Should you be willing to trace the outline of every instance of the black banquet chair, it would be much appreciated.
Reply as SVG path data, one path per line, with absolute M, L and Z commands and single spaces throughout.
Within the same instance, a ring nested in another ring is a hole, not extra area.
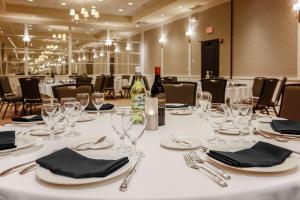
M 42 104 L 42 101 L 39 89 L 39 80 L 35 78 L 20 78 L 19 80 L 22 94 L 23 104 L 23 113 L 25 116 L 26 106 L 30 105 L 29 106 L 30 110 L 30 114 L 32 114 L 32 105 Z
M 225 95 L 227 80 L 225 79 L 203 79 L 202 81 L 201 79 L 202 87 L 202 91 L 205 91 L 211 93 L 212 97 L 212 103 L 224 103 L 225 101 Z
M 292 120 L 300 121 L 300 108 L 299 104 L 300 100 L 300 84 L 288 84 L 283 87 L 282 98 L 280 106 L 279 117 L 286 118 Z
M 91 84 L 92 83 L 92 79 L 94 78 L 88 77 L 82 76 L 84 77 L 77 77 L 76 80 L 76 84 Z
M 95 82 L 94 87 L 94 91 L 97 92 L 103 92 L 105 80 L 105 76 L 97 76 Z
M 276 115 L 277 117 L 278 115 L 278 111 L 277 113 L 276 107 L 278 106 L 282 95 L 283 89 L 287 81 L 287 78 L 285 77 L 284 76 L 281 80 L 279 87 L 277 91 L 275 100 L 273 101 L 272 99 L 271 106 L 273 109 Z
M 59 101 L 63 98 L 73 97 L 75 98 L 78 93 L 88 93 L 91 97 L 91 95 L 93 92 L 93 85 L 91 84 L 66 84 L 64 85 L 57 85 L 52 87 L 52 89 L 54 97 L 58 99 Z

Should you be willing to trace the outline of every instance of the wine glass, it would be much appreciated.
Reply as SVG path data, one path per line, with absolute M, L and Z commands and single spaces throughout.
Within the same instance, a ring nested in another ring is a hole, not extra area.
M 118 136 L 120 137 L 120 142 L 121 140 L 119 147 L 116 148 L 116 150 L 117 150 L 123 154 L 126 154 L 130 151 L 129 146 L 125 145 L 125 134 L 122 128 L 122 116 L 124 112 L 124 109 L 119 108 L 121 109 L 116 109 L 112 110 L 111 115 L 111 122 L 113 129 Z
M 101 116 L 100 115 L 100 109 L 104 102 L 105 95 L 103 94 L 105 93 L 101 93 L 95 92 L 97 93 L 93 93 L 92 96 L 92 102 L 95 107 L 96 107 L 97 111 L 97 117 Z
M 78 93 L 76 96 L 76 101 L 79 102 L 80 102 L 81 106 L 81 111 L 83 114 L 85 110 L 89 103 L 89 94 L 87 93 Z
M 65 110 L 64 103 L 68 102 L 72 102 L 75 103 L 76 101 L 77 100 L 73 97 L 67 97 L 65 98 L 61 98 L 60 103 L 61 106 L 62 120 L 64 123 L 62 124 L 68 125 L 68 120 L 67 120 L 64 112 Z
M 42 113 L 41 113 L 44 118 L 48 117 L 46 122 L 49 126 L 50 130 L 50 136 L 44 139 L 50 140 L 54 140 L 59 139 L 58 135 L 56 138 L 55 133 L 55 125 L 54 116 L 57 111 L 58 113 L 58 103 L 57 99 L 44 99 L 42 102 Z
M 223 143 L 227 142 L 225 140 L 220 138 L 219 135 L 219 130 L 225 122 L 227 118 L 228 114 L 226 110 L 226 108 L 225 104 L 217 103 L 213 103 L 211 104 L 211 108 L 208 112 L 207 115 L 207 119 L 214 131 L 214 133 L 215 133 L 213 138 L 206 140 L 210 143 L 215 144 Z
M 146 156 L 143 154 L 145 153 L 139 152 L 137 151 L 136 146 L 137 141 L 142 135 L 145 129 L 147 121 L 146 119 L 145 112 L 141 110 L 137 110 L 125 109 L 123 114 L 122 117 L 122 128 L 125 133 L 127 137 L 131 142 L 133 149 L 130 155 L 134 158 L 138 158 Z
M 203 91 L 198 91 L 197 94 L 197 98 L 200 109 L 200 111 L 203 117 L 205 117 L 211 103 L 212 99 L 211 93 Z
M 74 136 L 80 136 L 81 134 L 77 132 L 75 132 L 75 126 L 77 121 L 80 116 L 81 111 L 80 106 L 81 106 L 79 102 L 65 102 L 63 106 L 64 108 L 64 113 L 65 117 L 70 124 L 71 128 L 70 132 L 65 135 L 67 137 Z

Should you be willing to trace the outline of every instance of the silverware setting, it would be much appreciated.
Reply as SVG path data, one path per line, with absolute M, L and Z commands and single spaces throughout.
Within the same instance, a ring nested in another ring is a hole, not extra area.
M 9 168 L 5 170 L 0 173 L 0 177 L 6 176 L 7 175 L 20 169 L 22 169 L 22 167 L 23 167 L 36 161 L 37 160 L 33 160 L 28 162 L 27 162 L 16 165 Z
M 32 171 L 38 168 L 39 165 L 36 163 L 33 164 L 23 169 L 19 172 L 19 175 L 24 175 L 31 171 Z
M 194 151 L 190 151 L 189 154 L 193 159 L 196 162 L 200 164 L 202 164 L 206 165 L 219 175 L 226 180 L 230 180 L 231 178 L 231 177 L 226 171 L 215 165 L 203 159 L 201 159 L 199 155 Z
M 193 169 L 195 169 L 205 173 L 208 177 L 220 186 L 222 187 L 226 187 L 228 186 L 226 182 L 220 177 L 216 174 L 210 170 L 210 169 L 203 165 L 197 165 L 192 158 L 191 155 L 187 154 L 183 154 L 183 156 L 185 160 L 187 166 Z
M 128 187 L 129 184 L 133 177 L 136 172 L 138 166 L 142 158 L 140 158 L 142 157 L 138 158 L 134 166 L 133 167 L 125 177 L 122 182 L 119 188 L 120 191 L 125 192 L 127 191 Z
M 100 138 L 96 141 L 94 142 L 87 142 L 77 145 L 73 147 L 75 149 L 79 149 L 80 151 L 81 147 L 82 147 L 89 144 L 90 145 L 95 145 L 105 141 L 105 140 L 107 137 L 108 136 L 104 136 Z
M 170 137 L 173 142 L 180 144 L 185 147 L 192 147 L 192 145 L 188 142 L 184 140 L 180 139 L 176 137 L 172 134 L 171 133 Z

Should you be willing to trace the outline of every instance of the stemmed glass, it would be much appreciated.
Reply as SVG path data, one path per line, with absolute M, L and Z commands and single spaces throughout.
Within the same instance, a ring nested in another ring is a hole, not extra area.
M 95 107 L 96 107 L 97 111 L 97 117 L 101 116 L 100 115 L 100 109 L 103 104 L 104 104 L 104 100 L 105 96 L 104 93 L 100 93 L 96 92 L 97 93 L 93 93 L 92 96 L 92 102 Z
M 207 116 L 208 121 L 213 129 L 215 134 L 213 138 L 207 140 L 208 142 L 214 144 L 223 143 L 227 142 L 225 140 L 220 138 L 219 135 L 219 130 L 225 122 L 227 118 L 228 114 L 226 110 L 226 108 L 225 104 L 217 103 L 213 103 L 212 102 L 210 111 L 208 111 Z
M 130 147 L 126 145 L 125 144 L 125 134 L 122 128 L 122 116 L 124 112 L 124 109 L 113 109 L 111 113 L 111 123 L 113 128 L 115 132 L 120 138 L 120 145 L 115 149 L 117 150 L 121 153 L 123 154 L 127 154 L 130 150 Z
M 80 103 L 81 105 L 81 111 L 83 114 L 85 110 L 89 103 L 89 94 L 87 93 L 78 93 L 76 96 L 76 101 Z
M 201 113 L 203 117 L 206 117 L 206 114 L 209 109 L 212 99 L 212 97 L 210 93 L 208 92 L 202 91 L 198 91 L 197 94 L 197 98 Z
M 125 109 L 123 114 L 122 117 L 122 128 L 125 133 L 125 134 L 131 142 L 133 150 L 132 151 L 130 155 L 134 158 L 138 158 L 143 157 L 145 156 L 143 152 L 138 152 L 136 148 L 136 145 L 137 141 L 142 135 L 145 129 L 147 121 L 146 119 L 145 112 L 141 110 L 139 111 L 129 109 Z
M 65 102 L 63 106 L 64 108 L 64 113 L 65 117 L 70 124 L 71 128 L 70 132 L 65 135 L 66 137 L 75 136 L 73 137 L 82 135 L 81 134 L 77 132 L 75 132 L 75 126 L 77 121 L 80 116 L 81 110 L 80 108 L 81 106 L 79 102 Z
M 58 107 L 58 103 L 57 99 L 46 99 L 42 101 L 42 107 L 41 112 L 42 116 L 45 121 L 49 126 L 50 130 L 50 136 L 44 139 L 51 140 L 56 140 L 60 138 L 57 136 L 55 136 L 55 127 L 54 114 L 55 116 L 56 112 L 59 112 Z
M 66 126 L 67 124 L 68 126 L 68 121 L 65 115 L 64 110 L 65 112 L 64 103 L 68 102 L 72 102 L 75 103 L 76 101 L 76 99 L 72 97 L 67 97 L 65 98 L 61 98 L 60 102 L 62 115 L 62 120 Z

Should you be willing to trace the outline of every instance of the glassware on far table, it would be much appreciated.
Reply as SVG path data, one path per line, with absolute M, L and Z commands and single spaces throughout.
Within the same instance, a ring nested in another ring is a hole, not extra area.
M 59 136 L 55 135 L 55 122 L 54 118 L 57 113 L 60 112 L 58 105 L 58 100 L 56 99 L 44 99 L 42 102 L 41 114 L 43 118 L 48 125 L 50 129 L 50 133 L 49 137 L 44 138 L 47 140 L 56 140 L 60 138 Z
M 76 96 L 76 101 L 79 102 L 80 102 L 81 106 L 81 111 L 83 114 L 85 110 L 89 103 L 89 94 L 87 93 L 78 93 Z
M 145 156 L 143 152 L 137 151 L 136 146 L 137 141 L 142 135 L 145 129 L 147 121 L 146 119 L 145 112 L 141 110 L 140 111 L 128 109 L 125 109 L 123 114 L 122 117 L 122 127 L 124 132 L 127 137 L 131 142 L 133 148 L 131 153 L 130 156 L 135 159 L 136 158 L 144 157 Z
M 225 122 L 227 118 L 228 114 L 227 109 L 226 111 L 226 106 L 225 104 L 217 103 L 213 103 L 212 102 L 211 107 L 207 114 L 207 119 L 214 131 L 214 137 L 210 139 L 207 140 L 207 142 L 214 144 L 219 144 L 226 143 L 226 141 L 225 140 L 220 138 L 219 135 L 219 130 Z
M 101 116 L 100 115 L 100 109 L 101 107 L 104 103 L 105 94 L 104 93 L 100 93 L 96 92 L 97 93 L 93 93 L 92 96 L 92 102 L 95 107 L 96 107 L 97 111 L 97 117 Z
M 198 90 L 200 91 L 197 92 L 197 98 L 200 110 L 200 114 L 205 118 L 208 110 L 209 110 L 209 109 L 212 99 L 211 93 L 203 91 Z
M 130 147 L 131 146 L 125 145 L 125 134 L 123 129 L 122 128 L 122 116 L 124 112 L 124 109 L 123 109 L 119 108 L 121 109 L 116 109 L 112 110 L 111 115 L 111 123 L 113 128 L 115 132 L 120 138 L 120 145 L 115 149 L 121 153 L 121 154 L 126 155 L 131 151 Z

